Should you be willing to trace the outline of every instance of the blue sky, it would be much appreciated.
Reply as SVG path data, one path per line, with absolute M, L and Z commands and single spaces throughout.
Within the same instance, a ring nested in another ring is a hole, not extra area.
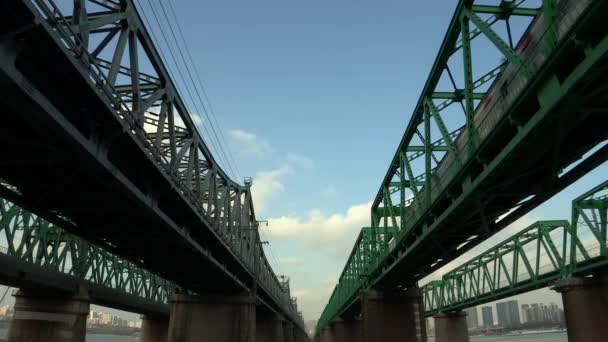
M 399 1 L 395 0 L 361 1 L 334 0 L 330 1 L 214 1 L 174 0 L 173 5 L 196 66 L 204 82 L 217 119 L 242 177 L 254 177 L 253 191 L 258 219 L 269 219 L 270 227 L 262 227 L 262 235 L 272 244 L 267 252 L 277 271 L 291 277 L 293 291 L 298 297 L 306 319 L 316 319 L 327 300 L 360 228 L 369 224 L 369 203 L 374 197 L 405 129 L 451 18 L 456 1 Z M 570 202 L 574 197 L 601 181 L 608 168 L 602 166 L 569 189 L 525 217 L 513 226 L 522 228 L 537 219 L 569 218 Z M 150 15 L 149 2 L 158 9 L 158 0 L 136 0 L 143 10 Z M 545 291 L 540 298 L 557 301 L 558 296 Z M 167 52 L 162 41 L 156 41 L 160 50 Z

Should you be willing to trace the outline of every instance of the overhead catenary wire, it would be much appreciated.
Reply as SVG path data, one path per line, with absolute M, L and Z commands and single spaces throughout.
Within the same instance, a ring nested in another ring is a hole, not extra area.
M 168 3 L 170 12 L 178 30 L 178 33 L 185 48 L 186 54 L 187 55 L 195 73 L 195 75 L 200 85 L 203 96 L 207 103 L 209 110 L 209 114 L 215 123 L 218 128 L 219 132 L 219 136 L 221 141 L 224 145 L 228 151 L 228 156 L 231 160 L 235 167 L 239 179 L 241 179 L 241 175 L 238 168 L 238 164 L 234 161 L 233 155 L 230 149 L 230 145 L 226 143 L 225 137 L 216 116 L 211 103 L 207 94 L 205 85 L 200 75 L 199 69 L 194 62 L 189 47 L 187 43 L 180 24 L 179 23 L 173 4 L 169 1 Z M 210 123 L 213 128 L 213 124 L 210 119 Z M 162 8 L 162 1 L 160 0 L 161 6 Z
M 204 100 L 198 88 L 204 89 L 201 82 L 197 85 L 192 75 L 194 70 L 195 75 L 197 70 L 193 62 L 192 64 L 192 69 L 188 66 L 188 62 L 184 56 L 184 51 L 188 54 L 187 50 L 188 44 L 184 41 L 183 47 L 180 45 L 171 22 L 162 1 L 159 0 L 160 9 L 163 14 L 158 16 L 154 6 L 150 6 L 160 28 L 164 26 L 159 18 L 164 19 L 167 25 L 177 51 L 184 67 L 189 80 L 192 85 L 197 98 L 203 110 L 202 113 L 195 102 L 194 104 L 199 115 L 203 114 L 206 118 L 217 145 L 216 151 L 222 155 L 227 167 L 229 168 L 233 175 L 239 177 L 236 166 L 232 161 L 233 159 L 229 150 L 226 152 L 229 147 L 221 140 L 221 130 L 219 136 L 215 127 Z M 176 58 L 172 51 L 171 46 L 167 43 L 173 57 Z M 191 56 L 189 56 L 191 63 L 193 60 Z M 179 30 L 179 24 L 177 21 L 176 24 Z M 164 30 L 161 30 L 162 34 L 164 36 Z M 190 98 L 194 102 L 195 98 Z M 148 0 L 149 4 L 151 5 L 150 0 Z M 187 84 L 187 80 L 183 81 Z M 204 128 L 208 128 L 203 124 Z
M 206 91 L 204 82 L 202 80 L 199 70 L 194 62 L 190 49 L 176 15 L 172 2 L 169 1 L 169 11 L 171 14 L 184 48 L 178 50 L 188 71 L 188 75 L 194 86 L 197 94 L 202 105 L 212 130 L 217 140 L 219 140 L 220 146 L 225 146 L 227 151 L 227 157 L 234 167 L 240 180 L 241 177 L 238 166 L 233 157 L 230 147 L 227 143 L 222 129 L 218 121 Z M 185 51 L 197 81 L 198 81 L 198 89 L 191 74 L 188 68 L 188 64 L 184 59 L 182 51 Z M 162 0 L 158 0 L 161 8 L 166 18 L 168 18 L 166 10 Z M 175 41 L 178 42 L 169 20 L 167 19 L 171 33 Z M 199 87 L 205 101 L 204 102 L 198 90 Z M 206 100 L 207 106 L 203 105 Z M 205 110 L 208 106 L 209 111 Z
M 268 250 L 270 258 L 270 262 L 274 263 L 273 268 L 277 270 L 279 274 L 283 274 L 280 265 L 276 256 L 273 250 L 272 244 L 269 243 L 265 245 L 268 246 Z M 262 232 L 261 228 L 259 231 L 260 236 L 263 241 L 268 241 L 267 239 Z
M 168 42 L 168 40 L 161 26 L 158 18 L 150 1 L 146 0 L 153 13 L 166 46 L 172 58 L 171 59 L 179 77 L 175 77 L 176 84 L 179 88 L 180 80 L 191 102 L 194 102 L 195 108 L 197 108 L 196 104 L 193 100 L 193 96 L 190 88 L 184 80 L 183 73 L 171 48 Z M 146 12 L 140 2 L 136 0 L 143 16 L 146 26 L 150 28 L 149 32 L 150 32 L 154 40 L 160 42 L 156 35 L 153 27 L 148 19 Z M 171 65 L 168 63 L 169 59 L 161 48 L 159 49 L 159 53 L 170 73 L 175 74 L 172 69 Z M 214 150 L 217 150 L 215 143 L 211 138 L 209 141 Z M 212 138 L 206 127 L 203 127 L 207 133 L 208 137 Z M 187 104 L 185 104 L 187 112 L 190 112 Z M 221 154 L 218 158 L 222 158 Z
M 200 109 L 196 101 L 192 91 L 188 83 L 178 59 L 174 53 L 171 45 L 165 33 L 164 26 L 161 22 L 159 15 L 153 4 L 150 0 L 146 1 L 152 13 L 152 16 L 156 23 L 161 34 L 162 40 L 167 48 L 180 80 L 195 110 L 200 113 Z M 218 160 L 224 164 L 234 176 L 236 173 L 229 162 L 227 157 L 221 146 L 219 143 L 213 140 L 213 136 L 209 131 L 206 125 L 202 126 L 209 138 L 208 140 L 213 150 L 217 152 Z M 150 28 L 150 32 L 154 40 L 160 42 L 155 33 L 154 29 L 149 20 L 144 9 L 139 0 L 136 0 L 140 8 L 146 24 Z M 173 73 L 168 63 L 169 59 L 161 48 L 160 50 L 161 58 L 164 59 L 169 71 Z M 198 130 L 196 123 L 193 129 Z M 192 113 L 187 107 L 186 109 L 188 113 Z

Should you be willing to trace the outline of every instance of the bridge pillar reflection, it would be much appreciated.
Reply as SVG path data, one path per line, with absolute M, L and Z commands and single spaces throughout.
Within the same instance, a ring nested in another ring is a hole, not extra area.
M 148 316 L 141 316 L 142 324 L 139 342 L 167 342 L 169 325 L 169 320 L 166 318 L 159 318 Z
M 333 342 L 362 342 L 361 319 L 336 319 L 331 323 L 332 329 L 332 334 Z
M 557 280 L 553 289 L 561 293 L 564 306 L 568 339 L 571 342 L 596 342 L 605 341 L 608 334 L 608 326 L 607 322 L 608 312 L 608 277 L 605 275 L 589 278 L 569 278 Z
M 411 288 L 406 291 L 401 290 L 387 291 L 380 291 L 372 290 L 364 291 L 360 294 L 362 318 L 362 342 L 383 341 L 418 342 L 426 342 L 426 324 L 424 316 L 424 307 L 422 293 L 419 288 Z
M 435 342 L 470 342 L 466 318 L 467 314 L 462 311 L 455 311 L 457 312 L 441 313 L 435 316 L 434 315 L 435 331 Z
M 167 342 L 255 342 L 256 320 L 256 312 L 253 298 L 247 293 L 235 295 L 202 295 L 198 296 L 179 294 L 172 295 L 170 302 L 170 316 Z
M 256 342 L 284 342 L 283 331 L 283 318 L 275 312 L 267 312 L 259 310 L 256 315 Z
M 82 287 L 76 295 L 58 295 L 41 290 L 37 291 L 20 289 L 15 296 L 14 313 L 8 332 L 8 341 L 17 342 L 85 342 L 87 316 L 89 315 L 90 301 L 87 291 Z

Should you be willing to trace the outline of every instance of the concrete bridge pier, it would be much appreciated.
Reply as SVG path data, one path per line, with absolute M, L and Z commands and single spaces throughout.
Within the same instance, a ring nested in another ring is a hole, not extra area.
M 361 319 L 335 319 L 332 324 L 332 337 L 334 342 L 362 342 Z
M 58 295 L 41 290 L 37 291 L 20 289 L 15 296 L 14 315 L 8 331 L 8 341 L 15 342 L 85 342 L 86 334 L 86 321 L 89 314 L 90 300 L 86 290 L 82 287 L 76 295 Z
M 457 312 L 441 313 L 435 316 L 434 315 L 435 329 L 435 342 L 470 342 L 466 318 L 467 314 L 462 311 L 455 311 Z
M 256 312 L 254 299 L 247 293 L 234 295 L 213 295 L 209 294 L 197 296 L 181 294 L 174 294 L 170 299 L 170 316 L 167 342 L 255 342 L 256 332 Z
M 142 342 L 167 342 L 169 325 L 169 320 L 166 318 L 160 318 L 148 316 L 142 316 L 142 326 L 139 341 Z
M 427 342 L 426 326 L 422 293 L 419 288 L 411 288 L 406 291 L 401 290 L 383 291 L 370 290 L 362 292 L 360 296 L 362 317 L 362 342 L 385 341 L 416 342 Z
M 321 331 L 320 336 L 320 342 L 333 342 L 333 335 L 331 326 L 328 326 Z
M 283 341 L 286 342 L 295 342 L 294 339 L 294 328 L 292 323 L 286 320 L 285 320 L 282 327 L 283 333 Z
M 258 311 L 256 319 L 256 342 L 284 342 L 283 329 L 283 324 L 284 320 L 278 313 L 270 312 Z
M 303 331 L 298 330 L 294 330 L 294 342 L 310 342 L 310 339 L 308 335 Z
M 605 275 L 589 278 L 582 278 L 576 277 L 557 280 L 553 289 L 562 294 L 568 337 L 568 342 L 598 342 L 605 341 L 608 334 L 608 277 Z

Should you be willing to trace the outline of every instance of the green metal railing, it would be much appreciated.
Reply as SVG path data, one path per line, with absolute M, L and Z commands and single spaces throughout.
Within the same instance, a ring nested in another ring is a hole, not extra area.
M 423 286 L 425 308 L 427 316 L 461 309 L 511 296 L 546 286 L 555 280 L 577 274 L 584 274 L 592 270 L 608 265 L 607 211 L 608 205 L 608 180 L 573 201 L 572 208 L 572 223 L 565 221 L 539 221 L 444 275 L 441 280 L 433 281 Z

